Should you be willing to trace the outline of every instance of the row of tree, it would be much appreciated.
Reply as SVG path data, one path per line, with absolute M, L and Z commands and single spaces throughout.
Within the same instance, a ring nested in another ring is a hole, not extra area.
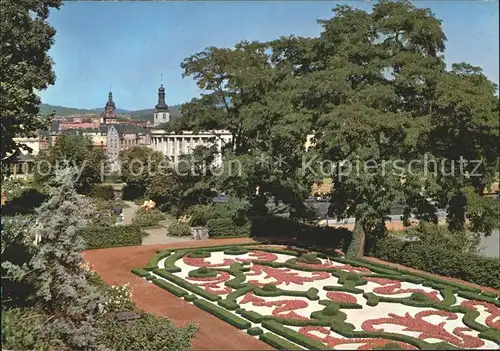
M 447 70 L 444 55 L 446 37 L 440 22 L 429 9 L 418 8 L 408 1 L 381 1 L 374 5 L 371 13 L 347 6 L 336 6 L 333 18 L 319 21 L 324 29 L 318 38 L 285 37 L 269 42 L 240 42 L 233 49 L 210 47 L 186 59 L 182 64 L 185 76 L 191 76 L 206 93 L 184 105 L 182 111 L 184 117 L 166 126 L 172 130 L 195 129 L 229 129 L 234 139 L 225 148 L 225 160 L 239 159 L 246 173 L 243 177 L 230 175 L 222 181 L 223 188 L 232 195 L 249 199 L 255 207 L 262 207 L 262 194 L 271 194 L 291 206 L 291 216 L 301 217 L 306 213 L 303 201 L 316 177 L 304 169 L 303 156 L 316 156 L 336 162 L 383 162 L 401 160 L 407 163 L 428 157 L 444 167 L 438 171 L 423 163 L 419 172 L 402 176 L 390 166 L 385 173 L 362 170 L 345 174 L 339 166 L 332 171 L 333 190 L 331 210 L 341 217 L 354 216 L 356 220 L 354 239 L 349 255 L 356 255 L 362 252 L 365 232 L 373 234 L 381 231 L 392 204 L 399 202 L 406 204 L 405 219 L 413 212 L 418 218 L 437 221 L 436 207 L 447 208 L 449 228 L 461 232 L 469 221 L 471 230 L 488 234 L 495 224 L 495 211 L 491 202 L 481 196 L 485 188 L 498 178 L 499 144 L 499 101 L 496 87 L 482 72 L 481 68 L 465 63 L 451 64 L 451 70 Z M 256 166 L 254 160 L 263 154 L 272 160 L 286 154 L 286 163 L 279 167 L 262 164 Z M 459 175 L 450 168 L 462 158 L 470 161 Z M 306 136 L 313 131 L 315 147 L 305 151 Z
M 183 118 L 173 120 L 166 128 L 173 130 L 228 129 L 232 134 L 232 141 L 224 145 L 224 162 L 237 161 L 244 173 L 225 173 L 215 178 L 211 174 L 181 177 L 175 172 L 153 176 L 144 171 L 142 176 L 131 176 L 124 168 L 123 179 L 170 208 L 185 209 L 194 204 L 206 203 L 216 189 L 250 202 L 252 214 L 265 214 L 268 194 L 289 205 L 292 218 L 304 218 L 308 212 L 303 200 L 309 193 L 312 184 L 322 178 L 303 163 L 308 158 L 326 159 L 338 165 L 348 162 L 387 164 L 384 173 L 363 168 L 347 173 L 340 167 L 333 168 L 330 175 L 333 183 L 331 211 L 339 217 L 356 216 L 355 239 L 349 255 L 361 254 L 365 232 L 371 235 L 384 232 L 386 217 L 395 201 L 406 205 L 405 220 L 412 214 L 423 220 L 437 221 L 436 208 L 447 208 L 449 228 L 455 231 L 463 231 L 469 221 L 472 231 L 488 234 L 496 224 L 493 204 L 480 195 L 498 176 L 499 101 L 496 86 L 476 67 L 466 63 L 453 64 L 448 71 L 443 55 L 446 39 L 439 20 L 427 9 L 421 9 L 406 1 L 381 1 L 374 5 L 371 13 L 346 6 L 335 7 L 333 18 L 319 21 L 324 30 L 317 38 L 284 37 L 268 42 L 240 42 L 232 49 L 210 47 L 188 58 L 181 64 L 185 77 L 192 76 L 205 93 L 182 106 Z M 37 100 L 30 95 L 23 94 L 5 84 L 8 100 L 1 99 L 8 112 L 2 120 L 2 159 L 18 147 L 11 138 L 39 127 L 34 116 Z M 80 192 L 88 192 L 101 172 L 91 165 L 102 163 L 104 155 L 96 151 L 85 141 L 72 145 L 63 137 L 46 157 L 52 162 L 70 153 L 77 164 L 88 163 L 77 185 Z M 402 175 L 396 169 L 396 160 L 408 164 L 425 156 L 444 166 L 436 171 L 421 163 L 419 171 Z M 54 77 L 48 67 L 33 64 L 40 78 L 39 88 L 51 83 Z M 122 155 L 122 161 L 145 157 L 145 153 L 161 160 L 160 154 L 138 148 Z M 43 38 L 49 48 L 53 35 L 51 27 L 42 27 Z M 463 159 L 476 161 L 464 165 L 462 172 L 452 171 L 453 164 Z M 314 134 L 314 148 L 304 149 L 308 134 Z M 275 160 L 284 157 L 286 163 L 256 162 L 257 159 Z M 208 159 L 213 151 L 201 151 L 195 158 Z M 25 106 L 22 113 L 7 106 Z M 22 117 L 22 132 L 14 121 Z M 14 103 L 16 96 L 24 98 L 23 104 Z M 29 54 L 31 42 L 27 43 L 25 56 Z M 55 2 L 45 4 L 46 8 L 59 5 Z M 46 19 L 45 8 L 39 15 Z

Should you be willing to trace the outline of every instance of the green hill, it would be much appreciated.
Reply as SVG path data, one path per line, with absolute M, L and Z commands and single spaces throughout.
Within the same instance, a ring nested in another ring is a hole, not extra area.
M 81 109 L 75 108 L 67 107 L 51 105 L 42 103 L 40 106 L 40 113 L 44 115 L 51 114 L 54 110 L 56 116 L 67 116 L 77 114 L 87 114 L 98 113 L 94 110 Z
M 48 115 L 55 111 L 55 116 L 66 116 L 84 114 L 98 114 L 102 112 L 102 108 L 89 109 L 83 109 L 60 106 L 46 104 L 42 103 L 40 106 L 40 113 L 44 115 Z M 120 109 L 117 109 L 118 114 L 126 115 L 130 115 L 132 119 L 139 120 L 148 120 L 148 119 L 152 121 L 153 117 L 154 109 L 145 109 L 132 111 L 128 111 Z M 169 107 L 170 115 L 177 117 L 181 115 L 181 105 L 174 105 Z

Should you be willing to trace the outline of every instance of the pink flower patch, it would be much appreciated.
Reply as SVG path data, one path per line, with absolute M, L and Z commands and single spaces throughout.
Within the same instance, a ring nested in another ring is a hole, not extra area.
M 272 253 L 261 251 L 260 251 L 254 250 L 256 251 L 251 251 L 249 252 L 249 256 L 253 258 L 241 259 L 243 258 L 236 258 L 235 260 L 238 262 L 247 263 L 252 262 L 258 260 L 262 261 L 273 262 L 277 260 L 278 256 Z
M 319 326 L 308 326 L 302 327 L 299 331 L 299 333 L 308 337 L 315 340 L 322 342 L 331 348 L 335 348 L 336 346 L 350 344 L 363 344 L 358 347 L 358 350 L 369 350 L 391 343 L 398 344 L 402 348 L 406 350 L 417 350 L 418 348 L 410 344 L 383 339 L 367 338 L 338 338 L 330 336 L 330 330 L 327 328 Z M 318 336 L 317 333 L 323 334 L 325 336 Z M 317 334 L 313 334 L 314 331 Z
M 251 293 L 247 293 L 244 297 L 240 302 L 240 305 L 248 303 L 252 303 L 253 306 L 257 306 L 270 307 L 276 306 L 276 308 L 271 312 L 274 317 L 286 319 L 290 319 L 311 320 L 308 318 L 300 315 L 295 312 L 296 310 L 308 307 L 308 302 L 303 300 L 293 299 L 295 300 L 290 299 L 273 301 L 266 301 L 263 299 L 256 296 Z
M 251 267 L 251 271 L 245 275 L 250 276 L 256 276 L 262 274 L 263 272 L 267 274 L 264 279 L 274 279 L 275 281 L 270 284 L 278 285 L 284 283 L 287 285 L 294 283 L 302 286 L 304 282 L 311 282 L 317 280 L 321 280 L 330 278 L 330 274 L 326 272 L 312 272 L 311 276 L 308 277 L 300 276 L 298 271 L 293 271 L 288 268 L 275 268 L 264 266 L 259 265 L 255 265 Z M 252 280 L 248 283 L 261 287 L 270 283 L 260 282 L 256 280 Z
M 428 292 L 423 289 L 418 288 L 402 289 L 401 286 L 401 281 L 382 278 L 365 277 L 366 280 L 383 286 L 377 287 L 373 289 L 373 292 L 386 295 L 392 295 L 412 293 L 421 293 L 425 295 L 429 298 L 437 302 L 441 301 L 438 296 L 440 294 L 439 291 L 433 290 L 435 291 Z
M 227 294 L 232 292 L 234 290 L 221 284 L 227 281 L 232 277 L 229 273 L 225 272 L 218 272 L 217 277 L 186 277 L 186 280 L 192 281 L 196 285 L 204 288 L 208 292 L 219 295 Z
M 413 317 L 407 312 L 403 317 L 390 312 L 387 317 L 380 318 L 364 321 L 361 326 L 364 331 L 384 331 L 384 329 L 373 327 L 376 325 L 391 324 L 395 325 L 406 326 L 405 331 L 420 332 L 419 338 L 422 340 L 429 339 L 438 339 L 461 348 L 477 348 L 484 345 L 484 341 L 477 337 L 465 334 L 464 332 L 473 330 L 466 327 L 459 327 L 454 329 L 452 334 L 443 328 L 447 322 L 442 322 L 438 324 L 434 324 L 423 319 L 435 315 L 445 317 L 449 320 L 455 320 L 459 317 L 454 313 L 436 310 L 426 310 L 418 313 Z
M 183 257 L 183 262 L 187 265 L 189 265 L 195 267 L 220 267 L 229 266 L 235 262 L 234 260 L 230 259 L 226 259 L 221 263 L 215 263 L 213 264 L 207 261 L 203 258 L 193 258 L 186 256 Z
M 489 315 L 485 320 L 486 325 L 491 328 L 495 329 L 500 330 L 500 308 L 493 304 L 483 301 L 469 300 L 461 302 L 461 306 L 477 311 L 477 306 L 483 306 L 489 314 Z
M 331 291 L 326 293 L 327 298 L 335 302 L 352 303 L 357 303 L 357 298 L 353 295 L 347 293 L 341 292 L 335 292 Z

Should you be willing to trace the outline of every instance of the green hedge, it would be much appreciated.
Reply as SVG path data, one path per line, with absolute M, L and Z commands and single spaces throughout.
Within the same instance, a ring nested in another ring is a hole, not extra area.
M 259 339 L 274 347 L 278 350 L 303 350 L 303 349 L 295 344 L 292 343 L 285 339 L 279 337 L 271 333 L 267 333 L 260 335 Z
M 207 225 L 210 237 L 222 237 L 245 236 L 250 236 L 250 225 L 246 224 L 242 225 L 236 225 L 232 219 L 228 217 L 223 217 L 221 218 L 215 218 L 208 220 Z
M 387 238 L 379 241 L 369 254 L 383 260 L 400 264 L 432 273 L 464 280 L 472 283 L 497 289 L 500 289 L 500 258 L 486 258 L 478 255 L 450 250 L 444 247 L 432 246 L 427 246 L 417 242 L 403 242 L 399 240 L 391 238 Z
M 162 288 L 166 290 L 176 296 L 181 297 L 188 295 L 188 292 L 172 284 L 160 279 L 153 279 L 152 282 Z
M 183 223 L 178 221 L 175 221 L 169 225 L 168 230 L 168 235 L 170 236 L 181 237 L 190 236 L 191 234 L 189 225 L 187 223 Z
M 159 222 L 165 219 L 165 215 L 156 209 L 148 210 L 140 208 L 137 212 L 133 222 L 133 224 L 139 227 L 149 227 L 158 226 Z
M 263 327 L 269 330 L 286 338 L 291 341 L 295 342 L 311 350 L 326 349 L 330 349 L 321 342 L 310 338 L 282 325 L 275 321 L 271 320 L 269 321 L 264 321 L 262 324 Z
M 251 327 L 251 323 L 232 313 L 209 302 L 205 300 L 198 299 L 193 301 L 196 306 L 212 314 L 230 324 L 240 329 L 246 329 Z
M 343 228 L 323 227 L 316 226 L 298 222 L 289 218 L 267 215 L 269 216 L 256 216 L 251 218 L 251 236 L 256 238 L 269 237 L 275 238 L 290 239 L 290 244 L 295 245 L 299 243 L 304 246 L 309 248 L 313 246 L 327 247 L 331 249 L 341 249 L 345 252 L 350 244 L 352 233 L 348 230 Z
M 118 226 L 108 227 L 92 226 L 79 230 L 80 235 L 86 240 L 86 249 L 93 249 L 115 247 L 141 245 L 144 232 L 140 228 L 132 225 L 133 226 Z
M 217 301 L 222 299 L 221 296 L 213 294 L 198 286 L 190 283 L 183 279 L 163 269 L 154 269 L 153 272 L 163 278 L 164 278 L 193 293 L 203 297 L 208 300 L 213 301 Z
M 94 185 L 91 191 L 91 196 L 95 198 L 100 198 L 106 200 L 114 200 L 115 198 L 115 193 L 113 187 L 110 185 L 100 185 L 96 184 L 98 185 Z
M 249 335 L 256 336 L 263 334 L 263 330 L 261 328 L 257 327 L 252 327 L 247 329 L 247 332 Z

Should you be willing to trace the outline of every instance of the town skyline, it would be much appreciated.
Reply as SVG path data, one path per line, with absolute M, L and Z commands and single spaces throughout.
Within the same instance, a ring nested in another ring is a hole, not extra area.
M 191 2 L 66 2 L 59 11 L 52 11 L 50 22 L 57 31 L 54 47 L 49 52 L 55 62 L 54 67 L 57 77 L 55 85 L 41 92 L 42 102 L 46 104 L 83 109 L 97 109 L 104 103 L 111 84 L 117 108 L 131 111 L 154 108 L 157 88 L 163 83 L 167 93 L 166 101 L 169 106 L 178 105 L 199 96 L 201 92 L 190 77 L 183 79 L 180 64 L 182 60 L 210 46 L 221 47 L 231 47 L 243 40 L 267 41 L 290 35 L 309 37 L 320 35 L 321 27 L 315 20 L 330 17 L 332 8 L 340 3 L 370 11 L 371 3 L 350 1 L 346 2 L 266 2 L 230 3 L 208 2 L 195 3 Z M 443 27 L 448 39 L 445 55 L 447 64 L 464 61 L 483 68 L 485 75 L 495 83 L 499 83 L 499 65 L 498 2 L 432 2 L 418 1 L 418 7 L 429 7 L 443 23 Z

